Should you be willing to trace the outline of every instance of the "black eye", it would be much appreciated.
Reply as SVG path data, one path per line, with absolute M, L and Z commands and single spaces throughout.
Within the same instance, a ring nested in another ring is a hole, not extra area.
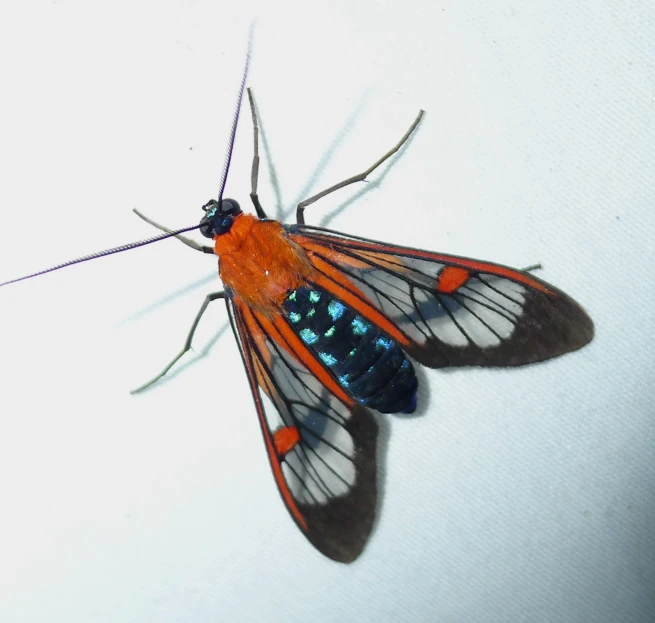
M 200 221 L 200 231 L 203 236 L 210 238 L 226 233 L 229 231 L 236 216 L 242 212 L 238 202 L 232 199 L 224 199 L 220 202 L 212 199 L 202 207 L 206 213 Z
M 213 226 L 211 222 L 207 217 L 203 217 L 200 222 L 200 226 L 199 230 L 202 235 L 208 238 L 214 238 L 213 230 Z

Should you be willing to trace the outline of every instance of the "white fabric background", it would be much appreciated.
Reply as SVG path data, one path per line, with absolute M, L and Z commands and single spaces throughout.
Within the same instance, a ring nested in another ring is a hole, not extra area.
M 262 165 L 261 198 L 272 214 L 289 219 L 298 200 L 366 167 L 396 141 L 422 107 L 428 112 L 414 140 L 383 178 L 325 199 L 308 211 L 308 221 L 351 233 L 519 266 L 543 262 L 541 276 L 577 298 L 595 320 L 597 335 L 591 346 L 565 357 L 519 370 L 422 371 L 419 418 L 385 418 L 379 519 L 364 555 L 349 567 L 318 555 L 298 532 L 279 499 L 268 467 L 246 381 L 222 304 L 214 304 L 199 329 L 196 350 L 167 381 L 137 398 L 127 392 L 153 375 L 177 352 L 205 293 L 218 289 L 215 261 L 170 241 L 0 289 L 0 620 L 9 622 L 410 621 L 655 621 L 653 408 L 655 173 L 655 10 L 649 1 L 509 2 L 301 2 L 55 2 L 5 3 L 0 11 L 0 280 L 152 234 L 130 211 L 135 206 L 173 228 L 198 221 L 202 204 L 216 193 L 250 18 L 258 18 L 250 85 L 255 89 L 269 152 Z M 248 115 L 243 117 L 227 193 L 248 206 L 251 135 Z

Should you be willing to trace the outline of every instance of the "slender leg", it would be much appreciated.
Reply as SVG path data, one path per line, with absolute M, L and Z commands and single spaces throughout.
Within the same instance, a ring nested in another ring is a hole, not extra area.
M 537 270 L 541 270 L 543 266 L 539 263 L 528 266 L 528 267 L 521 269 L 521 272 L 531 272 Z
M 148 388 L 168 373 L 168 372 L 186 352 L 190 350 L 193 337 L 202 316 L 211 302 L 218 299 L 225 298 L 225 292 L 221 291 L 207 295 L 201 307 L 194 320 L 183 347 L 176 357 L 156 376 L 148 382 L 137 388 L 131 391 L 131 394 L 136 394 Z
M 259 128 L 254 97 L 250 88 L 247 91 L 252 116 L 254 139 L 254 153 L 251 174 L 251 191 L 250 196 L 255 208 L 257 214 L 259 218 L 266 218 L 266 214 L 261 205 L 258 198 L 257 189 L 258 184 L 259 158 L 258 144 Z
M 209 246 L 201 245 L 194 241 L 182 235 L 174 236 L 188 246 L 198 251 L 210 254 L 214 253 L 213 247 Z M 158 229 L 169 233 L 173 231 L 155 222 L 141 213 L 134 207 L 133 212 L 143 220 Z
M 418 115 L 408 130 L 398 143 L 393 148 L 366 170 L 362 173 L 354 176 L 332 186 L 305 200 L 298 204 L 296 213 L 298 224 L 305 224 L 304 217 L 304 211 L 307 206 L 327 195 L 348 185 L 364 180 L 372 172 L 400 149 L 410 136 L 422 118 L 424 111 L 420 110 Z

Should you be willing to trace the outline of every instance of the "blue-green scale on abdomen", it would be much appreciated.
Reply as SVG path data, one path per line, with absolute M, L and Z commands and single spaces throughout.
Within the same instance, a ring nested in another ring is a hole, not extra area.
M 315 288 L 301 287 L 290 293 L 283 304 L 283 308 L 291 325 L 304 342 L 333 373 L 342 387 L 363 404 L 385 413 L 403 412 L 412 413 L 416 406 L 416 392 L 418 384 L 413 366 L 397 343 L 349 307 L 336 299 L 329 293 Z

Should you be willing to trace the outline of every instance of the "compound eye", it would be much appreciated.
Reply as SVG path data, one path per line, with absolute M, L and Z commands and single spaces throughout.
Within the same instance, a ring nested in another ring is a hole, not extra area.
M 234 217 L 242 212 L 240 206 L 236 200 L 232 199 L 222 199 L 221 212 L 225 214 L 229 214 Z
M 202 235 L 208 238 L 213 238 L 214 236 L 213 229 L 213 225 L 210 219 L 205 215 L 201 220 L 199 230 Z

